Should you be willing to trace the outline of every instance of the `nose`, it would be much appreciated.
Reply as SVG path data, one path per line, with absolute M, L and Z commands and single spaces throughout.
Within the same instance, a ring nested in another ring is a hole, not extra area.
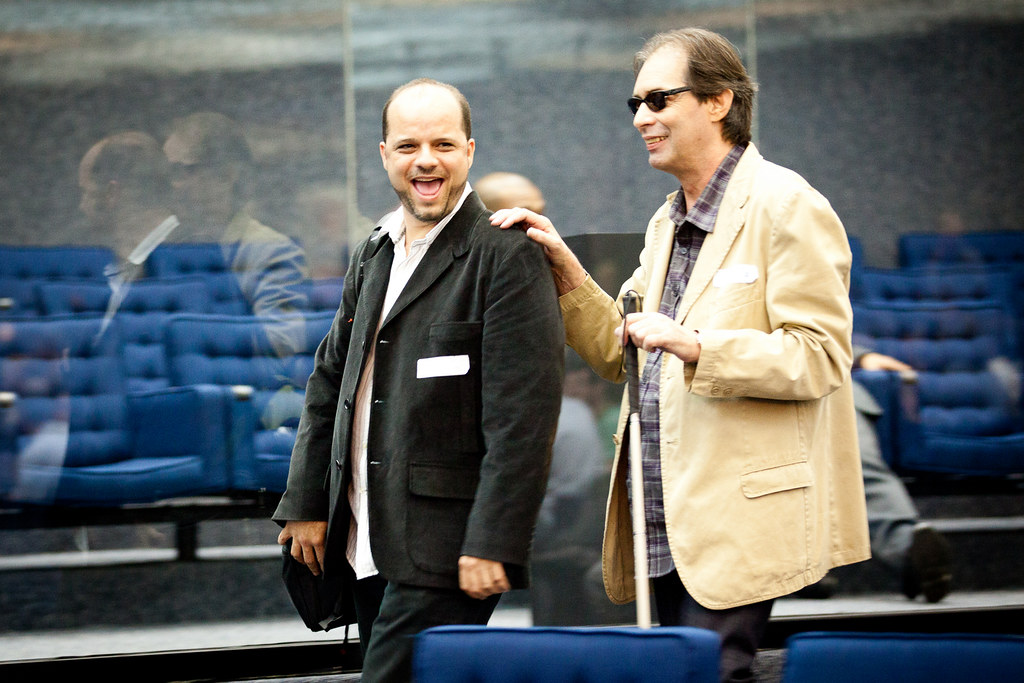
M 437 162 L 436 156 L 434 155 L 433 150 L 429 144 L 424 144 L 419 147 L 416 157 L 416 166 L 423 168 L 433 168 Z
M 633 125 L 637 130 L 641 130 L 654 121 L 653 114 L 646 103 L 641 103 L 633 118 Z

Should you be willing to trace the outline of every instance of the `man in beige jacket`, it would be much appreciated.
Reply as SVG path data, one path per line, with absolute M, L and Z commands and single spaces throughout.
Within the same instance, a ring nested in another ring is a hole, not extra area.
M 754 88 L 734 48 L 723 37 L 700 29 L 684 29 L 654 36 L 635 57 L 635 87 L 629 103 L 653 167 L 675 176 L 681 184 L 649 222 L 638 267 L 620 291 L 636 290 L 643 298 L 642 311 L 625 320 L 627 332 L 640 350 L 642 442 L 648 560 L 659 624 L 707 627 L 722 635 L 722 680 L 751 680 L 750 668 L 775 599 L 818 581 L 830 568 L 867 559 L 870 555 L 850 377 L 852 315 L 848 297 L 851 256 L 844 228 L 826 200 L 797 174 L 766 161 L 749 141 Z M 519 208 L 497 212 L 491 222 L 503 228 L 525 222 L 529 236 L 545 247 L 558 288 L 568 342 L 603 378 L 622 381 L 622 309 L 592 280 L 546 218 Z M 603 565 L 607 594 L 617 604 L 636 598 L 626 458 L 624 405 L 616 440 L 620 447 L 613 469 L 604 540 Z

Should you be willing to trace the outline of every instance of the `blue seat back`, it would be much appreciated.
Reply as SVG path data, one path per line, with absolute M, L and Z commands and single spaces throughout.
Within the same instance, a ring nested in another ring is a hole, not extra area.
M 170 315 L 181 312 L 204 313 L 210 311 L 211 299 L 210 294 L 202 278 L 188 278 L 156 279 L 140 280 L 132 283 L 112 320 L 111 324 L 119 328 L 128 391 L 146 391 L 165 387 L 169 384 L 165 353 L 164 336 L 166 322 Z M 40 285 L 39 293 L 43 311 L 47 314 L 105 314 L 112 291 L 106 283 L 84 283 L 56 282 Z
M 854 304 L 855 342 L 907 362 L 918 371 L 914 382 L 899 384 L 890 406 L 896 412 L 897 466 L 904 471 L 922 471 L 981 476 L 1000 476 L 1024 472 L 1024 428 L 1017 393 L 1021 377 L 1015 363 L 1013 333 L 1004 307 L 997 302 L 976 302 L 957 305 L 915 304 Z
M 1005 232 L 980 232 L 953 234 L 933 233 L 908 233 L 900 236 L 898 242 L 899 261 L 902 266 L 906 267 L 942 264 L 1024 265 L 1024 232 L 1019 231 Z
M 108 248 L 96 246 L 0 246 L 0 277 L 20 279 L 54 279 L 69 278 L 102 279 L 105 267 L 115 261 L 114 253 Z
M 471 626 L 443 626 L 425 630 L 417 636 L 414 649 L 414 679 L 419 683 L 562 683 L 569 681 L 584 683 L 713 683 L 719 680 L 720 637 L 711 631 L 686 627 L 661 627 L 653 629 L 623 628 L 560 628 L 548 627 L 514 628 Z
M 977 683 L 981 681 L 1009 681 L 1020 680 L 1024 667 L 1024 638 L 1019 636 L 975 634 L 947 634 L 812 632 L 792 636 L 787 641 L 782 683 L 862 683 L 866 681 L 898 681 L 902 683 Z
M 251 316 L 173 315 L 168 325 L 167 342 L 170 379 L 173 385 L 213 384 L 229 388 L 242 386 L 251 388 L 251 394 L 236 404 L 232 420 L 232 484 L 239 490 L 265 489 L 283 492 L 287 476 L 288 463 L 303 405 L 306 382 L 312 372 L 316 350 L 329 329 L 334 316 L 333 312 L 301 314 L 303 340 L 297 353 L 284 357 L 275 356 L 267 331 L 281 320 Z
M 37 287 L 40 282 L 48 282 L 44 279 L 34 278 L 23 279 L 12 277 L 0 276 L 0 316 L 5 318 L 14 317 L 30 317 L 40 315 Z
M 172 278 L 186 276 L 194 276 L 202 278 L 211 295 L 210 312 L 227 315 L 244 315 L 250 312 L 249 308 L 235 276 L 231 271 L 224 248 L 216 243 L 162 244 L 152 252 L 146 261 L 148 272 L 152 277 L 163 278 Z
M 981 371 L 986 369 L 991 359 L 999 357 L 1014 357 L 1016 346 L 1012 317 L 1000 302 L 987 300 L 953 305 L 926 303 L 895 303 L 883 304 L 853 303 L 855 342 L 879 352 L 901 359 L 919 371 Z
M 857 299 L 869 303 L 934 303 L 959 304 L 967 302 L 999 302 L 1012 314 L 1016 295 L 1013 274 L 1005 268 L 969 266 L 939 266 L 895 269 L 865 269 L 860 272 L 860 282 Z
M 0 390 L 16 394 L 16 402 L 8 414 L 17 424 L 16 447 L 24 462 L 55 467 L 80 467 L 120 461 L 130 456 L 131 446 L 127 425 L 124 394 L 125 387 L 118 349 L 120 342 L 116 333 L 100 336 L 101 319 L 97 317 L 79 318 L 57 318 L 0 322 Z

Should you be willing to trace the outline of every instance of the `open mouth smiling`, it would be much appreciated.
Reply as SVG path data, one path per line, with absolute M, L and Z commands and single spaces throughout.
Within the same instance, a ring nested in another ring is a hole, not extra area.
M 442 178 L 430 178 L 424 179 L 420 178 L 412 180 L 411 184 L 416 193 L 424 199 L 433 199 L 439 196 L 441 190 L 444 182 Z

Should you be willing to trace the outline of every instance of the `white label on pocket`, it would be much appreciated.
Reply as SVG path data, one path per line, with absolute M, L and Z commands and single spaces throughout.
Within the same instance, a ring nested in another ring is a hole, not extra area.
M 470 360 L 468 355 L 452 355 L 426 358 L 422 358 L 417 361 L 417 379 L 438 377 L 466 375 L 470 368 Z
M 734 284 L 747 284 L 755 282 L 758 276 L 758 269 L 756 265 L 750 264 L 739 264 L 718 270 L 713 279 L 713 287 L 722 287 Z

